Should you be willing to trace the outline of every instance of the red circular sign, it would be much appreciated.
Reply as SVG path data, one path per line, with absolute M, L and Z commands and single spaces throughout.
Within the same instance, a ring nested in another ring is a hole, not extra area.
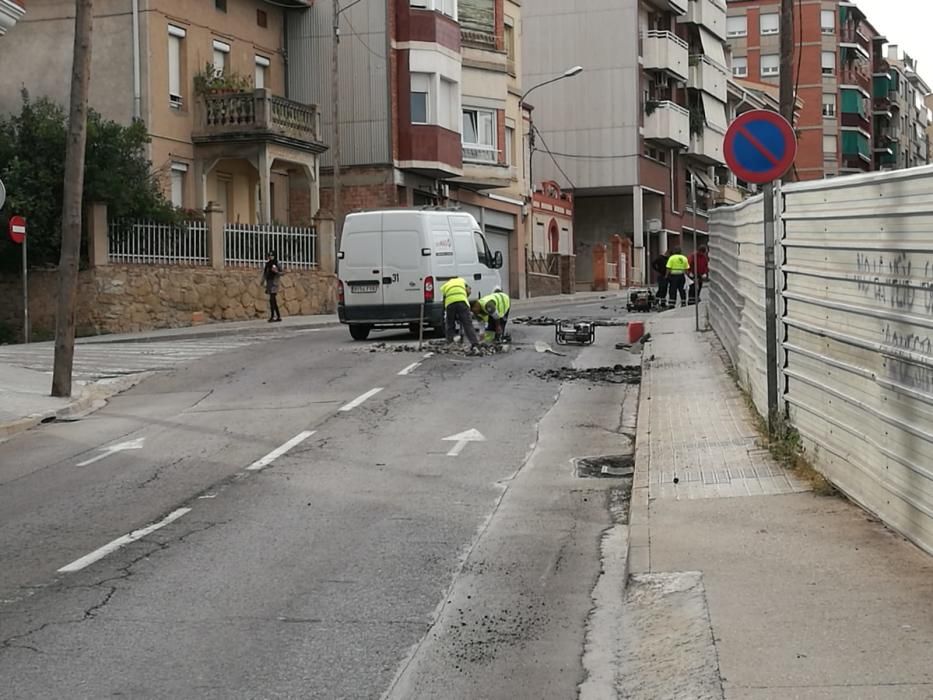
M 753 110 L 737 117 L 728 128 L 724 142 L 724 153 L 727 164 L 736 176 L 745 181 L 757 184 L 765 184 L 779 179 L 784 176 L 793 164 L 797 153 L 797 145 L 796 134 L 791 124 L 778 113 L 767 110 Z
M 25 240 L 26 234 L 26 219 L 21 216 L 14 216 L 10 218 L 8 230 L 10 239 L 15 243 L 20 244 Z

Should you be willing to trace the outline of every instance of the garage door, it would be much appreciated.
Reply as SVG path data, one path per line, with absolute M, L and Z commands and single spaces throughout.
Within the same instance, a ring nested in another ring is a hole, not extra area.
M 511 296 L 511 292 L 509 286 L 510 269 L 509 250 L 510 239 L 508 233 L 499 229 L 487 225 L 485 235 L 489 246 L 493 253 L 497 251 L 502 252 L 503 262 L 503 266 L 500 270 L 503 291 Z

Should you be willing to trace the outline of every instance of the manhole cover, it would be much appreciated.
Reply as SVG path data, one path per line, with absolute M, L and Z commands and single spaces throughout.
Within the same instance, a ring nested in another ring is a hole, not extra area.
M 634 475 L 634 457 L 630 455 L 614 455 L 612 456 L 603 456 L 579 458 L 575 459 L 576 475 L 581 478 L 626 478 Z

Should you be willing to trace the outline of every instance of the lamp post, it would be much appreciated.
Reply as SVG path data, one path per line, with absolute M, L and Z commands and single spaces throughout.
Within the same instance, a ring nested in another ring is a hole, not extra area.
M 546 85 L 568 78 L 574 77 L 584 70 L 582 66 L 576 65 L 559 75 L 546 80 L 534 85 L 524 92 L 520 98 L 519 105 L 520 110 L 522 110 L 527 96 L 535 90 Z M 532 196 L 534 191 L 533 174 L 534 131 L 533 118 L 533 113 L 529 110 L 529 138 L 528 177 L 530 189 Z

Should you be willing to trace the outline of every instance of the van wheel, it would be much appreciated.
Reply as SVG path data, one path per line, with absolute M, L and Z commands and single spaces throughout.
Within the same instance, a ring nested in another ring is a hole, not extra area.
M 371 325 L 361 324 L 350 324 L 349 329 L 352 339 L 359 341 L 365 341 L 368 337 L 372 329 Z

